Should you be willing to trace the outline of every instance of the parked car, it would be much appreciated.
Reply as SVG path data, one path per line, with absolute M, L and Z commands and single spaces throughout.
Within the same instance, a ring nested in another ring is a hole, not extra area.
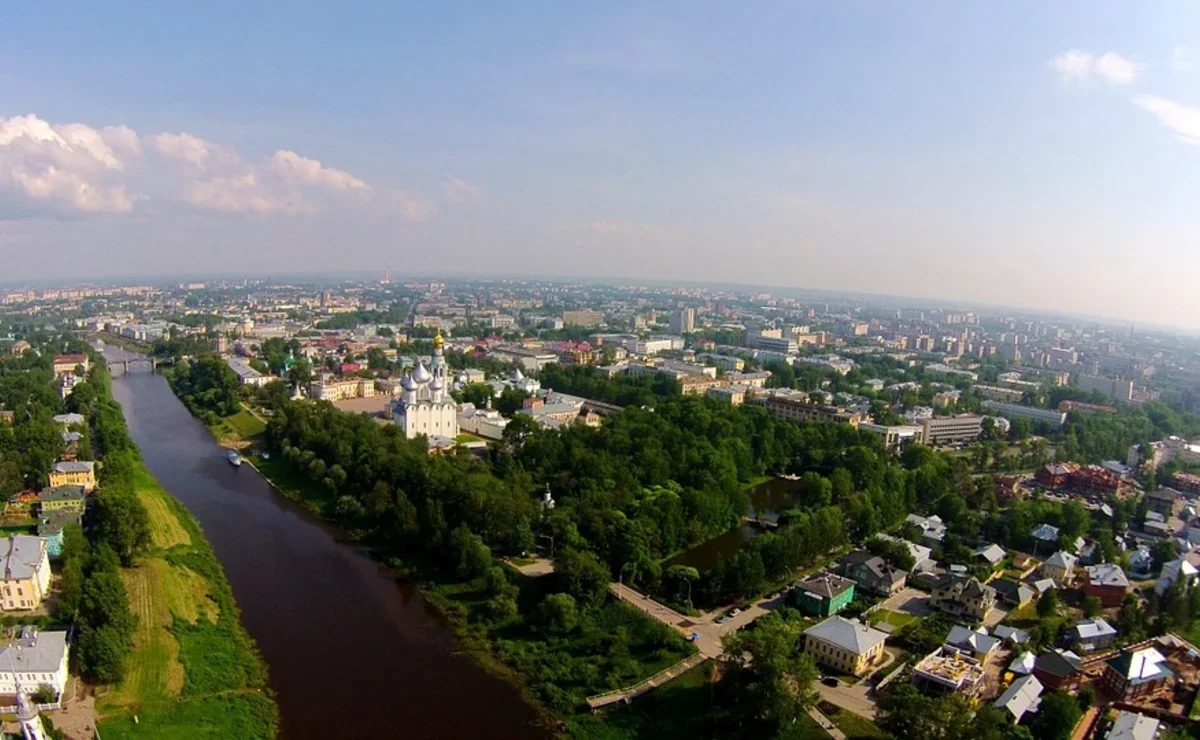
M 840 685 L 838 680 L 836 678 L 829 676 L 823 676 L 820 682 L 827 686 L 832 687 L 837 687 Z

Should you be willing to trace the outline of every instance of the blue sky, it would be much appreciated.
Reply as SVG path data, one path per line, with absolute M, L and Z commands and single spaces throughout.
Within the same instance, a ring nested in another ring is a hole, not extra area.
M 869 291 L 1051 308 L 1178 325 L 1200 326 L 1200 296 L 1169 278 L 1200 268 L 1200 3 L 602 3 L 229 3 L 109 3 L 6 6 L 0 13 L 0 252 L 12 279 L 167 273 L 360 269 L 456 273 L 505 272 L 720 280 Z

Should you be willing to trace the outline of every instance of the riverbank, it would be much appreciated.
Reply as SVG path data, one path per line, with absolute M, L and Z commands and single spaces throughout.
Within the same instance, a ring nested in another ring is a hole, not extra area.
M 266 666 L 241 622 L 239 610 L 223 570 L 196 519 L 160 485 L 139 457 L 133 462 L 130 483 L 148 518 L 150 541 L 133 566 L 120 569 L 130 606 L 137 620 L 124 676 L 118 684 L 97 690 L 98 729 L 106 740 L 129 738 L 273 738 L 277 734 L 278 710 L 268 688 Z M 128 438 L 124 416 L 105 417 L 106 434 Z M 100 378 L 101 392 L 111 397 L 111 384 L 105 375 Z
M 195 519 L 139 464 L 135 477 L 137 495 L 150 513 L 152 546 L 135 567 L 121 571 L 138 624 L 124 681 L 98 695 L 99 727 L 105 738 L 270 738 L 276 735 L 277 710 L 266 686 L 266 670 L 239 619 L 238 607 L 220 566 Z
M 152 346 L 147 343 L 111 334 L 107 332 L 101 332 L 97 334 L 99 339 L 108 344 L 133 352 L 149 355 L 152 351 Z
M 622 602 L 603 599 L 585 612 L 570 602 L 570 627 L 546 630 L 541 607 L 549 595 L 562 591 L 560 581 L 552 576 L 528 577 L 494 559 L 490 571 L 465 576 L 437 554 L 410 549 L 396 550 L 396 543 L 370 526 L 370 518 L 346 509 L 346 497 L 337 497 L 329 485 L 317 482 L 282 454 L 273 454 L 267 459 L 252 454 L 247 459 L 280 494 L 298 503 L 317 516 L 340 525 L 348 536 L 365 546 L 376 560 L 420 589 L 425 598 L 456 636 L 455 652 L 466 653 L 479 666 L 518 689 L 527 703 L 538 711 L 546 727 L 562 727 L 559 721 L 584 716 L 587 696 L 634 683 L 678 662 L 693 651 L 679 633 L 652 620 Z M 504 569 L 504 584 L 498 587 L 491 572 Z M 497 592 L 506 594 L 498 605 Z

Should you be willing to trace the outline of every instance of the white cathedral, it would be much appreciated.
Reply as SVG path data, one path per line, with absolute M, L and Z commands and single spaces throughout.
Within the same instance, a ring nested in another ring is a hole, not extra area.
M 449 395 L 447 368 L 443 356 L 443 339 L 439 331 L 433 340 L 434 351 L 430 367 L 426 368 L 420 358 L 412 371 L 401 382 L 401 396 L 393 407 L 394 422 L 403 429 L 406 437 L 411 438 L 424 434 L 432 440 L 437 437 L 444 437 L 453 440 L 459 433 L 456 401 Z

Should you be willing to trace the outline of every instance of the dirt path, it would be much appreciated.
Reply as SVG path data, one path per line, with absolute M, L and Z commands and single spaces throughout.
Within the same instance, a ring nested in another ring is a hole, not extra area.
M 71 677 L 64 693 L 63 709 L 47 713 L 56 728 L 62 731 L 66 740 L 93 740 L 96 722 L 95 697 L 76 677 Z

